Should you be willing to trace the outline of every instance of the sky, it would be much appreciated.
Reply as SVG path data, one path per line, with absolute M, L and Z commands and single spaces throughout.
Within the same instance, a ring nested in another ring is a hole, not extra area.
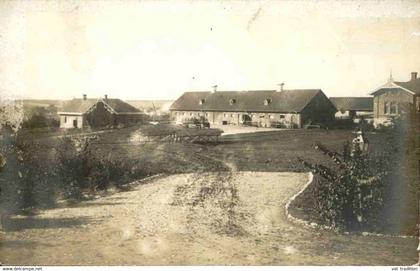
M 385 83 L 391 71 L 395 80 L 405 81 L 410 79 L 410 71 L 420 71 L 420 1 L 169 1 L 0 1 L 0 98 L 9 97 L 68 99 L 86 94 L 90 97 L 107 96 L 125 99 L 177 99 L 184 91 L 198 90 L 209 91 L 213 85 L 218 85 L 218 90 L 247 90 L 276 89 L 278 83 L 285 83 L 284 89 L 314 88 L 321 89 L 329 96 L 366 96 L 377 87 Z

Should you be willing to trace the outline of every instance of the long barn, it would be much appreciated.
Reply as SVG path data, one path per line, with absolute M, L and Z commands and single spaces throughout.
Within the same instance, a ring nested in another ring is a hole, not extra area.
M 171 121 L 179 123 L 186 119 L 204 117 L 210 124 L 223 125 L 249 125 L 263 127 L 277 127 L 300 128 L 307 124 L 320 124 L 326 126 L 330 125 L 334 120 L 334 115 L 337 110 L 321 89 L 301 89 L 297 90 L 265 90 L 243 91 L 208 91 L 186 92 L 170 106 Z

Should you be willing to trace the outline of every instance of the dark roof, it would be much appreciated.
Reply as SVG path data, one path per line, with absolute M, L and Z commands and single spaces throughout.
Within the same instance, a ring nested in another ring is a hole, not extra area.
M 234 112 L 238 111 L 245 112 L 300 112 L 317 94 L 322 93 L 321 89 L 304 89 L 300 90 L 285 90 L 281 91 L 269 90 L 241 91 L 227 91 L 205 92 L 186 92 L 172 104 L 170 110 L 187 110 L 226 111 L 230 111 Z M 266 105 L 264 100 L 269 100 L 270 102 Z M 200 104 L 200 100 L 204 100 L 204 104 Z
M 420 94 L 420 78 L 419 78 L 405 82 L 393 82 L 396 84 L 417 94 Z
M 375 95 L 377 92 L 381 92 L 381 93 L 386 90 L 397 90 L 402 88 L 411 92 L 415 94 L 420 95 L 420 78 L 416 78 L 406 82 L 389 81 L 384 85 L 378 88 L 371 93 L 371 95 Z
M 109 98 L 106 100 L 102 100 L 111 107 L 115 112 L 120 113 L 127 113 L 140 112 L 142 111 L 133 106 L 119 99 L 109 99 Z
M 373 111 L 373 98 L 371 97 L 331 97 L 330 100 L 335 106 L 338 110 L 349 111 L 347 110 L 362 111 Z
M 99 102 L 102 102 L 110 106 L 117 114 L 132 113 L 141 113 L 140 110 L 125 102 L 119 99 L 103 99 L 74 99 L 66 103 L 63 107 L 62 112 L 71 113 L 84 113 L 90 109 L 94 105 Z

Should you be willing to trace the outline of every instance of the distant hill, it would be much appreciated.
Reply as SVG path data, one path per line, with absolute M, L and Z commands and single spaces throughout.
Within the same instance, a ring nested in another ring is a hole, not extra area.
M 126 100 L 124 101 L 139 109 L 148 112 L 153 112 L 154 108 L 158 111 L 168 111 L 169 107 L 173 102 L 173 100 Z M 47 108 L 53 105 L 59 111 L 68 100 L 60 100 L 38 99 L 24 99 L 23 102 L 24 107 L 27 111 L 35 107 L 40 107 Z
M 59 109 L 63 107 L 63 104 L 68 100 L 58 100 L 40 99 L 24 99 L 23 102 L 23 106 L 27 108 L 40 107 L 48 107 L 52 105 L 58 108 Z

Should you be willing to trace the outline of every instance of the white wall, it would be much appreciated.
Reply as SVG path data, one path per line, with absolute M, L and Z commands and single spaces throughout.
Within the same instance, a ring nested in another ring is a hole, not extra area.
M 77 122 L 77 128 L 83 128 L 83 116 L 77 115 L 60 115 L 60 128 L 64 128 L 68 129 L 75 128 L 73 124 L 73 121 L 76 120 Z
M 284 125 L 289 125 L 293 122 L 297 127 L 301 127 L 300 118 L 300 114 L 296 113 L 258 113 L 236 112 L 210 112 L 188 111 L 171 111 L 171 120 L 176 123 L 180 124 L 182 121 L 182 119 L 194 117 L 205 116 L 211 124 L 215 124 L 220 125 L 225 121 L 229 125 L 238 125 L 242 124 L 242 115 L 249 115 L 254 123 L 258 123 L 258 126 L 265 127 L 271 127 L 271 122 L 278 122 L 286 124 Z

